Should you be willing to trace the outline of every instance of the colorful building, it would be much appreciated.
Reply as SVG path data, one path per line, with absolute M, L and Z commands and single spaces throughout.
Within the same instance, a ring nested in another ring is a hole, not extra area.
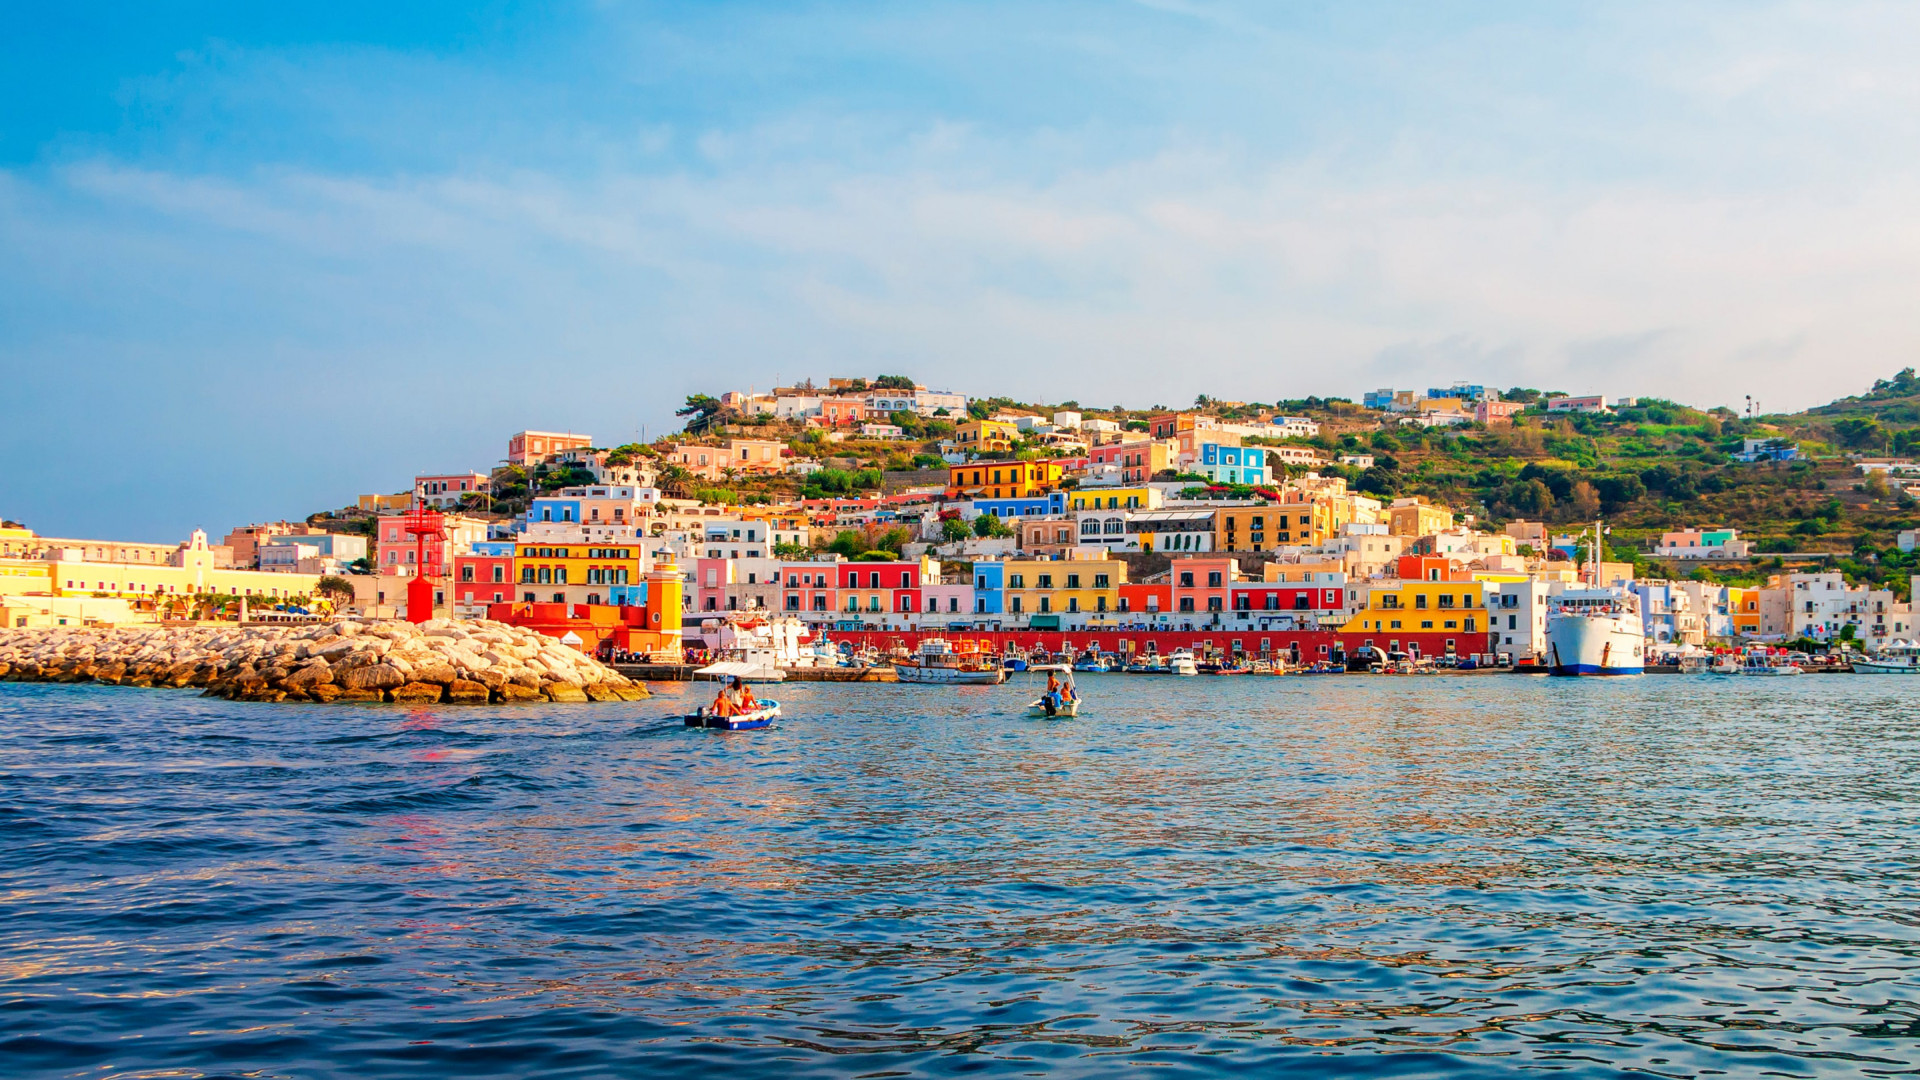
M 939 562 L 925 558 L 917 561 L 843 562 L 836 566 L 839 608 L 842 618 L 861 618 L 879 622 L 887 615 L 912 615 L 922 609 L 922 582 L 939 579 Z
M 1387 508 L 1389 531 L 1390 535 L 1417 537 L 1453 528 L 1454 518 L 1450 509 L 1428 503 L 1424 497 L 1416 497 L 1397 499 Z
M 1174 558 L 1168 573 L 1175 620 L 1181 623 L 1217 622 L 1227 609 L 1233 584 L 1238 575 L 1238 562 L 1230 557 L 1201 555 Z
M 953 442 L 956 449 L 971 456 L 1011 452 L 1015 441 L 1020 436 L 1016 424 L 996 420 L 986 419 L 968 421 L 957 425 Z
M 507 461 L 513 465 L 530 466 L 542 463 L 550 456 L 562 450 L 590 447 L 592 443 L 591 437 L 585 434 L 545 432 L 527 430 L 511 435 L 508 446 Z
M 1257 486 L 1267 483 L 1266 451 L 1262 448 L 1230 445 L 1210 441 L 1201 443 L 1192 468 L 1197 473 L 1216 483 Z
M 1430 566 L 1424 569 L 1442 575 L 1437 581 L 1423 578 L 1404 579 L 1375 585 L 1369 591 L 1366 607 L 1355 614 L 1340 630 L 1349 652 L 1360 646 L 1374 646 L 1390 652 L 1404 652 L 1414 655 L 1477 654 L 1488 651 L 1490 629 L 1484 598 L 1489 585 L 1477 581 L 1448 580 L 1444 569 Z
M 1062 466 L 1056 461 L 983 461 L 949 468 L 947 498 L 992 499 L 1041 498 L 1058 489 L 1062 474 Z
M 514 568 L 515 542 L 507 541 L 476 541 L 467 553 L 454 555 L 454 593 L 456 606 L 460 608 L 481 607 L 488 604 L 513 602 L 518 577 Z M 479 613 L 462 610 L 462 614 Z
M 1056 559 L 1008 559 L 1001 563 L 1005 577 L 1004 600 L 1008 616 L 1026 616 L 1026 624 L 1032 629 L 1057 629 L 1084 626 L 1090 622 L 1113 621 L 1119 610 L 1119 586 L 1126 581 L 1127 565 L 1121 560 L 1098 558 L 1060 558 Z
M 1174 443 L 1152 439 L 1135 440 L 1101 445 L 1090 448 L 1088 455 L 1090 467 L 1118 467 L 1120 482 L 1128 484 L 1144 484 L 1160 473 L 1175 467 Z
M 515 545 L 514 580 L 520 603 L 574 603 L 594 605 L 615 605 L 635 602 L 636 588 L 645 578 L 650 560 L 639 539 L 613 544 L 594 543 L 575 531 L 548 536 L 525 533 Z

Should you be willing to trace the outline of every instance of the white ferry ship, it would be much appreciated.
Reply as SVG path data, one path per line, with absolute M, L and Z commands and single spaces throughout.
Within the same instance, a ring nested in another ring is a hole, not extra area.
M 1604 528 L 1596 522 L 1594 555 L 1590 562 L 1589 587 L 1565 591 L 1550 600 L 1545 622 L 1545 641 L 1550 673 L 1556 675 L 1635 675 L 1645 673 L 1645 634 L 1637 595 L 1625 588 L 1599 586 L 1599 538 L 1604 536 Z

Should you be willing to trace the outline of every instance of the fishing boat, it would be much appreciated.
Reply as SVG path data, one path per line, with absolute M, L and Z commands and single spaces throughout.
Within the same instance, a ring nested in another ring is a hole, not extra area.
M 1039 664 L 1029 666 L 1028 671 L 1034 673 L 1052 673 L 1059 677 L 1061 688 L 1057 699 L 1044 692 L 1027 706 L 1029 715 L 1053 718 L 1064 717 L 1077 717 L 1082 703 L 1074 682 L 1072 666 L 1064 664 Z
M 1904 641 L 1893 641 L 1884 646 L 1874 655 L 1853 660 L 1851 666 L 1854 673 L 1871 674 L 1920 674 L 1920 644 Z
M 684 726 L 723 730 L 756 730 L 770 727 L 775 717 L 780 716 L 780 704 L 776 701 L 769 700 L 759 702 L 757 708 L 744 713 L 728 716 L 715 715 L 709 707 L 703 707 L 684 717 Z
M 1178 649 L 1168 655 L 1166 662 L 1167 670 L 1173 675 L 1198 676 L 1198 667 L 1193 652 L 1189 649 Z
M 1013 652 L 1009 652 L 1003 656 L 1001 663 L 1003 670 L 1011 672 L 1020 672 L 1028 670 L 1028 662 L 1025 657 Z
M 943 638 L 924 638 L 913 654 L 894 663 L 897 680 L 904 683 L 931 684 L 992 685 L 1004 682 L 1007 671 L 992 655 L 977 645 L 957 650 Z
M 1112 670 L 1112 666 L 1106 658 L 1097 654 L 1085 655 L 1073 665 L 1074 669 L 1081 672 L 1104 673 Z
M 1129 674 L 1167 674 L 1171 671 L 1156 653 L 1144 653 L 1124 666 L 1123 671 Z
M 1775 655 L 1762 648 L 1748 651 L 1743 657 L 1739 673 L 1744 676 L 1783 676 L 1798 675 L 1802 673 L 1802 667 L 1783 657 Z
M 1713 673 L 1713 659 L 1709 654 L 1703 653 L 1682 653 L 1679 658 L 1679 673 L 1685 675 L 1705 675 Z

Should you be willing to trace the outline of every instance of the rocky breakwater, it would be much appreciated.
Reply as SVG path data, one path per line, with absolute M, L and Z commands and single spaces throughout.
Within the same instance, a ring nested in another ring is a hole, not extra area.
M 498 622 L 434 620 L 418 625 L 396 620 L 345 619 L 321 624 L 238 626 L 0 629 L 0 678 L 22 681 L 89 682 L 113 685 L 204 688 L 205 695 L 248 701 L 455 703 L 570 702 L 640 700 L 649 694 L 641 685 L 556 640 Z

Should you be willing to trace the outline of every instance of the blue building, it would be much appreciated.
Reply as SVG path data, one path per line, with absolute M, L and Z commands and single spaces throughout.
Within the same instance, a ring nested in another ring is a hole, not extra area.
M 974 597 L 974 611 L 976 615 L 998 615 L 1004 612 L 1004 564 L 996 561 L 976 561 L 973 566 L 975 592 Z
M 543 496 L 532 499 L 526 517 L 527 523 L 546 522 L 581 522 L 581 507 L 579 499 L 556 496 Z
M 1363 396 L 1363 405 L 1368 408 L 1382 410 L 1386 410 L 1392 405 L 1396 392 L 1391 388 L 1383 388 L 1367 392 Z
M 971 505 L 976 515 L 990 513 L 1004 520 L 1027 516 L 1063 516 L 1066 512 L 1067 495 L 1063 492 L 1051 492 L 1041 497 L 1025 498 L 979 499 L 972 500 Z
M 1229 484 L 1262 485 L 1267 483 L 1266 451 L 1259 447 L 1230 446 L 1214 443 L 1202 443 L 1195 471 L 1216 483 Z
M 1448 388 L 1429 388 L 1427 394 L 1428 398 L 1455 398 L 1472 401 L 1491 401 L 1500 399 L 1498 391 L 1491 391 L 1483 385 L 1457 382 Z

